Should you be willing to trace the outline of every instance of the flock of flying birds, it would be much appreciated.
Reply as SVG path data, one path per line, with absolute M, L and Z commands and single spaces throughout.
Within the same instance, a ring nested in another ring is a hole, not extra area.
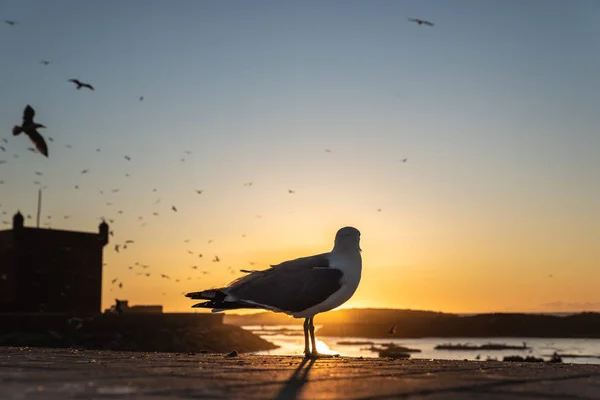
M 48 144 L 42 135 L 37 130 L 41 128 L 46 128 L 46 126 L 34 121 L 35 111 L 30 105 L 26 105 L 23 113 L 21 125 L 15 125 L 12 130 L 13 136 L 18 136 L 22 133 L 28 137 L 35 147 L 28 149 L 35 153 L 39 153 L 48 158 L 49 154 Z M 135 268 L 142 269 L 135 274 L 142 276 L 150 277 L 152 273 L 146 271 L 151 266 L 136 261 L 133 265 L 128 266 L 129 271 Z M 77 90 L 83 89 L 96 90 L 92 84 L 74 78 L 67 81 L 74 84 Z M 113 249 L 117 253 L 126 249 L 136 241 L 128 239 L 121 243 L 115 244 Z M 408 21 L 421 25 L 434 26 L 432 22 L 416 18 L 408 18 Z M 7 152 L 8 139 L 2 139 L 0 146 L 0 152 Z M 123 282 L 119 278 L 115 278 L 111 280 L 111 285 L 118 284 L 118 288 L 123 288 Z M 188 249 L 188 254 L 203 258 L 203 254 Z M 3 20 L 7 25 L 14 26 L 20 23 L 13 20 Z M 221 260 L 216 254 L 211 261 L 218 264 Z M 172 279 L 169 275 L 162 273 L 158 275 L 163 279 Z M 48 60 L 41 60 L 40 64 L 47 66 L 52 62 Z M 47 216 L 46 227 L 50 228 L 51 216 Z M 171 212 L 178 212 L 177 206 L 171 205 Z M 195 189 L 195 193 L 199 195 L 203 193 L 203 189 Z M 296 193 L 294 189 L 288 189 L 288 194 L 292 195 Z M 244 186 L 251 187 L 254 182 L 246 182 Z M 231 274 L 236 273 L 230 265 L 228 269 Z M 192 265 L 191 270 L 198 270 L 198 265 Z M 197 271 L 204 275 L 209 274 L 209 271 Z M 86 174 L 90 170 L 84 169 L 80 174 Z M 125 160 L 131 161 L 131 157 L 124 155 Z M 0 165 L 8 162 L 0 158 Z M 139 101 L 144 102 L 144 96 L 139 96 Z M 49 142 L 54 142 L 53 137 L 48 137 Z M 326 153 L 332 153 L 331 149 L 325 149 Z M 108 219 L 109 223 L 115 223 L 114 219 Z M 185 239 L 183 243 L 189 243 L 191 239 Z M 403 157 L 402 162 L 406 163 L 408 159 Z M 9 221 L 3 220 L 3 224 L 8 225 Z M 117 214 L 123 214 L 123 210 L 118 210 Z M 159 212 L 154 212 L 153 216 L 159 216 Z M 65 215 L 64 220 L 69 219 L 70 215 Z M 188 276 L 186 280 L 192 280 L 192 276 Z M 174 279 L 177 284 L 182 279 Z M 112 189 L 113 194 L 120 190 Z M 376 212 L 381 212 L 382 208 L 378 208 Z M 2 211 L 2 215 L 6 215 L 7 211 Z M 137 217 L 141 222 L 144 217 Z M 145 226 L 146 222 L 142 222 L 141 227 Z M 112 229 L 109 236 L 114 236 Z M 35 174 L 42 176 L 41 171 Z M 34 184 L 42 184 L 37 180 Z M 27 219 L 31 219 L 31 215 L 27 215 Z M 159 198 L 154 204 L 160 203 Z M 107 206 L 113 205 L 108 201 Z M 100 153 L 100 148 L 95 150 Z M 80 188 L 75 184 L 75 189 Z M 1 179 L 0 184 L 5 183 Z M 101 190 L 99 194 L 105 194 Z M 19 156 L 14 154 L 15 159 Z M 262 216 L 256 215 L 257 219 Z M 185 151 L 188 155 L 192 153 Z M 208 244 L 213 241 L 209 239 Z M 154 193 L 158 189 L 153 189 Z M 254 265 L 254 261 L 249 264 Z

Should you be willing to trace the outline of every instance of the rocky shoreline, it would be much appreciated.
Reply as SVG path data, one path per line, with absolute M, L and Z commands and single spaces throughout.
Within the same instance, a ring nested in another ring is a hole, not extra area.
M 44 320 L 35 316 L 12 316 L 0 315 L 0 346 L 67 348 L 101 350 L 159 352 L 220 353 L 234 351 L 244 353 L 275 349 L 277 346 L 237 326 L 222 324 L 222 318 L 210 319 L 214 316 L 194 315 L 190 316 L 184 314 L 180 316 L 167 314 L 143 315 L 111 316 L 102 315 L 92 318 L 83 318 L 60 316 L 44 316 Z

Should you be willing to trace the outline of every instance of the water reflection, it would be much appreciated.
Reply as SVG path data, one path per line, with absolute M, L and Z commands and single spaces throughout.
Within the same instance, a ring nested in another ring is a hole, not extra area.
M 363 342 L 367 341 L 372 342 L 374 347 L 380 347 L 384 344 L 389 343 L 406 347 L 420 349 L 419 353 L 411 353 L 411 358 L 424 359 L 457 359 L 478 360 L 495 359 L 502 360 L 504 356 L 518 355 L 524 357 L 531 356 L 549 359 L 553 353 L 597 356 L 592 358 L 583 358 L 563 357 L 564 363 L 600 364 L 600 339 L 539 338 L 431 338 L 409 339 L 378 339 L 346 337 L 319 337 L 318 332 L 320 326 L 316 326 L 318 351 L 324 354 L 338 354 L 342 356 L 361 357 L 378 357 L 378 353 L 369 350 L 371 344 L 353 345 L 341 345 L 337 342 L 354 341 Z M 255 354 L 287 355 L 303 355 L 304 343 L 302 325 L 285 325 L 283 326 L 244 326 L 243 328 L 251 331 L 280 347 L 274 350 L 259 352 Z M 465 343 L 476 345 L 481 345 L 489 343 L 500 343 L 517 346 L 522 346 L 524 341 L 530 349 L 497 351 L 489 350 L 436 350 L 434 346 L 444 343 L 450 343 L 454 344 Z

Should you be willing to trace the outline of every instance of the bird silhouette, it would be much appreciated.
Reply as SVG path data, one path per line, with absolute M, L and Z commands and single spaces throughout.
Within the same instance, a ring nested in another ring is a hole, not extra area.
M 9 25 L 13 26 L 19 23 L 17 21 L 9 20 L 5 20 L 4 22 Z
M 46 143 L 43 137 L 37 132 L 37 128 L 46 128 L 44 125 L 34 122 L 33 119 L 35 115 L 35 110 L 29 105 L 27 105 L 24 111 L 23 116 L 23 122 L 21 126 L 15 125 L 13 128 L 13 135 L 16 136 L 23 132 L 27 135 L 36 147 L 39 152 L 48 158 L 48 148 Z
M 408 18 L 408 21 L 413 22 L 414 22 L 420 25 L 424 24 L 430 26 L 434 26 L 434 24 L 432 22 L 415 18 Z
M 40 63 L 44 65 L 48 65 L 52 62 L 51 61 L 45 60 L 41 60 Z
M 90 84 L 82 82 L 77 79 L 69 79 L 68 81 L 76 84 L 78 90 L 82 88 L 83 87 L 87 88 L 91 90 L 94 90 L 94 87 Z

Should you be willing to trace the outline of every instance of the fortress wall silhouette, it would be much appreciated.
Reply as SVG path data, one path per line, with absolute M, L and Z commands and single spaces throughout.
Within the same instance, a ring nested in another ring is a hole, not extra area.
M 104 222 L 100 224 L 97 233 L 24 227 L 24 217 L 19 212 L 13 216 L 13 226 L 11 230 L 0 231 L 0 312 L 9 313 L 58 313 L 84 315 L 95 315 L 101 312 L 103 249 L 108 242 L 109 226 Z

